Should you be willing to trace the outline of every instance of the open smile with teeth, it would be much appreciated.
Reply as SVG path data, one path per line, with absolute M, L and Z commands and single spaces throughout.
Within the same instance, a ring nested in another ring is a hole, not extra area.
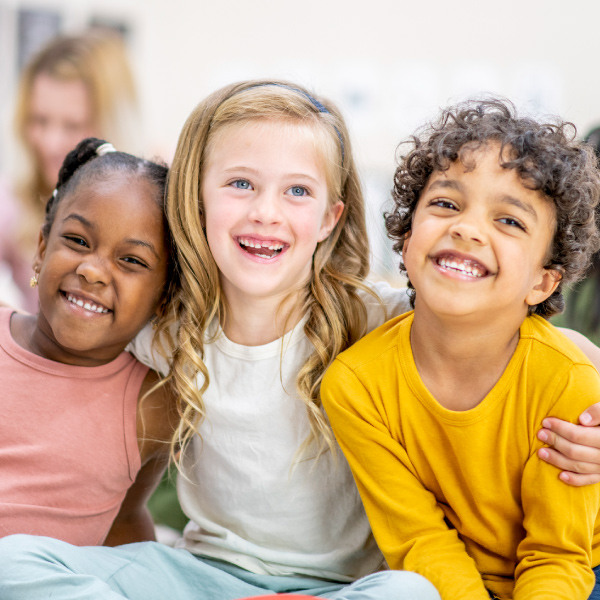
M 457 272 L 466 276 L 476 278 L 480 278 L 486 276 L 488 273 L 487 269 L 477 262 L 468 260 L 462 260 L 455 258 L 438 257 L 434 260 L 441 268 Z
M 73 304 L 86 310 L 94 313 L 103 314 L 111 312 L 109 309 L 103 306 L 86 299 L 80 298 L 70 293 L 63 293 L 63 295 L 67 301 Z
M 281 253 L 285 246 L 283 243 L 273 240 L 262 241 L 249 238 L 245 238 L 239 237 L 237 241 L 241 248 L 248 253 L 261 258 L 269 259 L 273 259 Z

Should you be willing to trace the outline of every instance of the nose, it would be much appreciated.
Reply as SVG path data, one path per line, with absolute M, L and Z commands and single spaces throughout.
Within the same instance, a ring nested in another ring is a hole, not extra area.
M 479 244 L 483 244 L 485 241 L 485 233 L 482 226 L 480 218 L 475 215 L 467 215 L 463 213 L 451 224 L 450 233 L 453 239 L 459 239 L 468 242 L 473 242 Z
M 271 224 L 280 222 L 281 218 L 281 199 L 278 193 L 274 190 L 263 190 L 253 198 L 249 213 L 249 217 L 253 222 L 265 224 Z
M 96 254 L 86 256 L 79 264 L 76 270 L 76 274 L 85 280 L 88 284 L 92 285 L 96 284 L 105 285 L 109 283 L 111 277 L 110 270 L 106 260 Z

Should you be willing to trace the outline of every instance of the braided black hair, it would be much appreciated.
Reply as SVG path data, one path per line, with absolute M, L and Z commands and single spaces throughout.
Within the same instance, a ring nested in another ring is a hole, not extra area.
M 166 165 L 136 157 L 127 153 L 111 150 L 101 155 L 98 154 L 98 149 L 103 146 L 111 146 L 104 140 L 91 137 L 83 140 L 71 151 L 66 156 L 59 172 L 57 185 L 52 195 L 47 202 L 43 227 L 43 235 L 47 237 L 54 221 L 58 206 L 61 200 L 76 189 L 82 180 L 86 182 L 103 179 L 112 173 L 116 172 L 136 174 L 150 181 L 155 186 L 157 203 L 164 211 L 164 201 L 168 171 Z

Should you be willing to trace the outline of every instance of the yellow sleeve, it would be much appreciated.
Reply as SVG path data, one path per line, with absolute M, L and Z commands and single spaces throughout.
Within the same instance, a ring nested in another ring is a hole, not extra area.
M 591 559 L 594 528 L 600 505 L 600 485 L 577 487 L 568 486 L 559 480 L 557 470 L 539 459 L 536 453 L 541 444 L 534 447 L 524 470 L 522 482 L 522 500 L 525 535 L 517 550 L 517 565 L 515 571 L 515 581 L 514 600 L 587 600 L 595 582 Z M 590 400 L 600 396 L 600 380 L 595 369 L 587 365 L 574 365 L 571 371 L 557 391 L 558 400 L 552 410 L 552 415 L 570 421 L 590 404 Z
M 413 570 L 428 579 L 438 590 L 443 600 L 490 600 L 474 562 L 454 529 L 449 528 L 433 494 L 421 484 L 402 445 L 392 438 L 385 424 L 385 408 L 382 403 L 385 399 L 373 398 L 363 384 L 349 368 L 337 359 L 326 373 L 321 390 L 322 401 L 335 434 L 352 470 L 376 540 L 391 569 Z

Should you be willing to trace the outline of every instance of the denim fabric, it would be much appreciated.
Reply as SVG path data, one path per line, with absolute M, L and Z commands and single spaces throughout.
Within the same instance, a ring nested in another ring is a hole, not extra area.
M 598 566 L 593 569 L 596 577 L 596 583 L 590 595 L 588 600 L 600 600 L 600 566 Z

